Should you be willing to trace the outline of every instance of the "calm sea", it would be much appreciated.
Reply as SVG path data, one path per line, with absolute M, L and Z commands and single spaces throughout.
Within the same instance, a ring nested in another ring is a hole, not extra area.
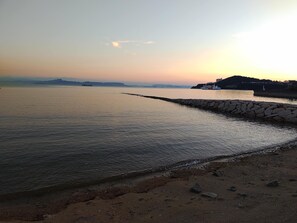
M 230 155 L 248 151 L 257 150 L 270 146 L 287 142 L 296 138 L 296 128 L 276 126 L 242 120 L 162 101 L 120 94 L 124 92 L 177 98 L 232 99 L 262 100 L 290 103 L 296 102 L 280 99 L 255 98 L 251 91 L 208 91 L 185 89 L 114 88 L 84 87 L 47 87 L 35 88 L 1 88 L 0 94 L 0 194 L 37 190 L 41 188 L 95 182 L 113 176 L 135 172 L 156 169 L 162 166 L 171 166 L 181 161 L 198 160 L 223 155 Z

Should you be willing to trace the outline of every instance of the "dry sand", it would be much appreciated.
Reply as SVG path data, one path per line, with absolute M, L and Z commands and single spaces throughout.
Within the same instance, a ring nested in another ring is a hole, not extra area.
M 27 222 L 23 220 L 39 220 L 35 222 L 56 223 L 78 223 L 133 222 L 137 223 L 142 222 L 174 222 L 178 223 L 185 222 L 189 223 L 194 222 L 297 222 L 297 147 L 264 154 L 251 156 L 239 159 L 233 162 L 212 162 L 203 170 L 195 169 L 175 171 L 168 177 L 156 177 L 142 182 L 132 187 L 125 187 L 113 188 L 102 191 L 81 190 L 73 193 L 70 197 L 47 201 L 34 202 L 29 204 L 0 204 L 0 218 L 5 222 Z M 202 189 L 202 193 L 194 193 L 189 190 L 197 182 Z M 217 194 L 216 199 L 203 196 L 203 192 L 211 192 Z M 266 186 L 271 181 L 278 181 L 279 185 Z M 216 170 L 217 176 L 213 175 Z

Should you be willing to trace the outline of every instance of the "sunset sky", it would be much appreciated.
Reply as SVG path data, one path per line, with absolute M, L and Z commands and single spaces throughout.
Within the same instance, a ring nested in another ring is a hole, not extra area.
M 276 80 L 297 79 L 297 64 L 296 60 L 297 46 L 297 0 L 104 0 L 0 0 L 0 76 L 43 77 L 55 78 L 59 77 L 68 78 L 77 78 L 87 80 L 154 83 L 194 84 L 206 81 L 212 81 L 220 77 L 227 77 L 235 74 L 261 78 L 268 78 Z

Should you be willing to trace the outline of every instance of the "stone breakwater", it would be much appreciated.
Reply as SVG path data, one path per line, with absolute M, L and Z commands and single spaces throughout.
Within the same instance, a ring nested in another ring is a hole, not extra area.
M 241 100 L 216 100 L 194 99 L 173 99 L 161 97 L 141 95 L 137 94 L 127 94 L 130 95 L 144 97 L 153 99 L 157 99 L 180 104 L 183 105 L 216 112 L 230 115 L 240 117 L 244 117 L 250 119 L 259 119 L 272 122 L 289 123 L 293 124 L 297 124 L 297 105 L 279 103 L 271 102 L 249 101 Z

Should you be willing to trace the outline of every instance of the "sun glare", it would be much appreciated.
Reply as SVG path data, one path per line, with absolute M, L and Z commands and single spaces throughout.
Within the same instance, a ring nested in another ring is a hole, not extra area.
M 116 48 L 120 48 L 121 47 L 119 42 L 114 41 L 113 43 L 112 41 L 112 46 Z
M 261 26 L 257 29 L 251 32 L 246 32 L 236 36 L 239 40 L 241 50 L 245 57 L 253 63 L 257 67 L 264 70 L 285 73 L 290 74 L 297 73 L 297 64 L 295 60 L 296 56 L 297 48 L 297 31 L 296 27 L 297 21 L 297 12 L 293 15 L 287 16 L 281 18 L 277 18 Z

